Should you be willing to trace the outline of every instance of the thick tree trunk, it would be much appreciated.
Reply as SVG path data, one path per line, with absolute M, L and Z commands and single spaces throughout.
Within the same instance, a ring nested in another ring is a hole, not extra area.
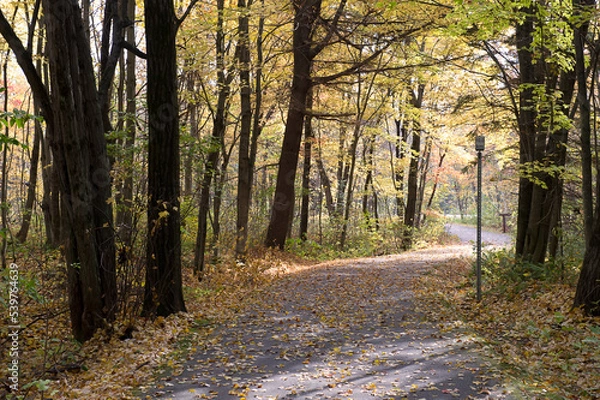
M 291 95 L 278 170 L 275 193 L 266 239 L 266 246 L 283 248 L 287 237 L 288 227 L 292 217 L 292 212 L 295 199 L 295 181 L 302 134 L 302 130 L 307 98 L 311 82 L 310 74 L 313 60 L 316 55 L 311 48 L 311 36 L 314 24 L 320 14 L 321 0 L 294 0 L 295 14 L 294 22 L 293 47 L 294 62 Z
M 576 290 L 574 305 L 576 307 L 582 307 L 587 314 L 593 316 L 600 316 L 600 218 L 597 217 L 592 235 L 587 246 L 581 271 Z
M 586 210 L 593 205 L 589 203 L 584 209 L 584 216 L 586 232 L 586 250 L 576 290 L 574 306 L 583 308 L 588 315 L 600 316 L 600 199 L 597 198 L 595 211 L 592 215 L 591 210 Z M 575 30 L 576 70 L 578 89 L 577 101 L 580 109 L 581 133 L 582 147 L 591 145 L 588 141 L 591 134 L 590 117 L 590 104 L 587 95 L 587 76 L 585 69 L 584 46 L 589 24 L 588 20 Z M 582 163 L 584 178 L 584 186 L 592 183 L 586 181 L 591 179 L 591 160 L 585 160 L 590 155 L 583 155 Z M 581 13 L 593 10 L 595 0 L 579 0 L 573 3 L 577 6 L 576 10 Z M 584 204 L 593 202 L 593 195 L 589 192 L 591 187 L 584 191 L 584 197 L 590 197 L 584 200 Z M 597 174 L 596 179 L 597 194 L 600 193 L 600 175 Z M 590 218 L 593 222 L 590 229 Z
M 575 66 L 577 86 L 577 101 L 579 108 L 581 151 L 582 179 L 583 213 L 584 225 L 584 229 L 586 241 L 590 240 L 593 233 L 594 223 L 594 212 L 593 173 L 592 146 L 591 139 L 592 133 L 590 120 L 591 116 L 591 110 L 590 101 L 588 97 L 587 82 L 588 77 L 585 56 L 585 45 L 589 22 L 586 22 L 574 28 L 574 44 L 576 59 Z M 595 0 L 575 0 L 574 3 L 576 7 L 577 13 L 581 13 L 581 7 L 585 7 L 594 6 Z
M 143 314 L 150 317 L 165 316 L 185 310 L 182 288 L 180 219 L 180 206 L 179 202 L 180 188 L 179 127 L 179 112 L 177 94 L 177 76 L 176 35 L 178 26 L 172 0 L 145 0 L 145 14 L 147 49 L 147 93 L 149 124 L 148 163 L 148 233 L 146 278 Z
M 534 155 L 536 128 L 536 116 L 533 84 L 539 83 L 536 78 L 531 47 L 533 42 L 534 25 L 533 6 L 522 10 L 527 15 L 522 22 L 516 25 L 516 42 L 521 79 L 520 83 L 522 87 L 519 99 L 519 116 L 518 120 L 519 132 L 520 166 L 524 166 L 534 161 Z M 519 183 L 516 246 L 516 254 L 523 257 L 527 256 L 527 241 L 534 185 L 532 181 L 526 177 L 520 176 Z
M 58 168 L 62 194 L 61 199 L 62 236 L 68 268 L 72 328 L 75 338 L 82 341 L 90 338 L 96 330 L 114 318 L 117 304 L 114 236 L 112 226 L 112 210 L 108 201 L 111 195 L 110 175 L 99 99 L 97 94 L 90 50 L 81 19 L 81 12 L 76 3 L 68 0 L 43 1 L 48 32 L 48 49 L 52 88 L 53 110 L 54 135 L 50 137 L 54 158 Z

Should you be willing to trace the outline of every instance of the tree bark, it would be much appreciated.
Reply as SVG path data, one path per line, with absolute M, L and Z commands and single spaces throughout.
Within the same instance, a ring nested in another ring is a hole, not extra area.
M 577 102 L 579 107 L 580 119 L 580 127 L 582 178 L 582 191 L 583 209 L 584 229 L 586 242 L 590 240 L 592 236 L 594 227 L 594 218 L 593 168 L 591 134 L 592 133 L 590 120 L 591 116 L 591 110 L 590 101 L 588 97 L 587 82 L 588 78 L 587 69 L 585 62 L 585 45 L 589 24 L 589 18 L 587 22 L 575 26 L 574 31 L 575 65 L 575 69 L 577 85 Z M 596 3 L 594 0 L 575 0 L 574 2 L 576 13 L 581 14 L 582 8 L 592 6 Z
M 117 305 L 115 253 L 112 219 L 112 210 L 108 201 L 111 195 L 109 167 L 100 104 L 96 88 L 91 54 L 77 3 L 69 0 L 43 0 L 47 25 L 49 65 L 51 74 L 53 117 L 48 125 L 52 150 L 59 173 L 61 196 L 62 240 L 68 267 L 69 287 L 72 329 L 75 338 L 81 341 L 89 339 L 96 330 L 114 318 Z M 42 94 L 40 105 L 44 109 Z
M 147 50 L 147 94 L 149 125 L 148 162 L 148 223 L 146 281 L 143 308 L 143 314 L 150 317 L 165 316 L 186 310 L 182 290 L 180 219 L 180 209 L 179 198 L 180 192 L 179 123 L 179 111 L 177 95 L 177 75 L 176 36 L 178 25 L 172 0 L 145 0 L 145 15 Z
M 518 117 L 520 165 L 524 166 L 534 161 L 534 155 L 536 131 L 536 115 L 533 85 L 539 83 L 535 73 L 535 69 L 532 51 L 534 28 L 534 7 L 530 6 L 521 11 L 527 16 L 516 27 L 516 42 L 520 73 L 520 83 L 522 87 L 519 99 L 519 113 Z M 527 241 L 534 185 L 532 181 L 521 174 L 519 182 L 516 246 L 516 254 L 522 257 L 527 256 Z
M 582 307 L 587 314 L 593 316 L 600 316 L 600 199 L 597 198 L 593 217 L 584 213 L 586 233 L 586 250 L 576 290 L 574 307 Z M 590 18 L 586 16 L 585 22 L 575 29 L 576 69 L 578 88 L 578 94 L 577 98 L 581 113 L 580 117 L 582 136 L 582 148 L 590 143 L 584 141 L 586 136 L 591 134 L 589 101 L 587 97 L 587 75 L 585 71 L 584 47 Z M 579 0 L 574 2 L 576 11 L 581 14 L 592 11 L 595 4 L 595 0 Z M 591 159 L 587 165 L 588 160 L 582 160 L 583 174 L 590 174 L 589 178 L 591 179 Z M 596 182 L 597 191 L 600 186 L 600 176 L 596 175 Z M 591 231 L 588 226 L 590 217 L 593 221 Z M 584 196 L 592 196 L 592 193 L 584 192 Z M 593 198 L 589 198 L 587 202 L 593 202 Z
M 304 155 L 302 179 L 301 213 L 300 216 L 300 239 L 304 241 L 308 240 L 309 211 L 310 199 L 310 178 L 312 159 L 312 146 L 313 142 L 312 119 L 312 115 L 306 115 L 305 120 L 305 130 Z M 312 90 L 310 90 L 307 99 L 307 107 L 310 111 L 312 107 Z
M 293 57 L 294 61 L 291 94 L 276 183 L 275 194 L 266 239 L 266 246 L 283 248 L 287 237 L 288 227 L 292 217 L 292 212 L 295 199 L 295 180 L 301 141 L 306 102 L 311 82 L 310 74 L 314 58 L 317 54 L 312 48 L 312 32 L 320 13 L 322 0 L 294 0 L 293 4 L 295 9 L 293 43 Z
M 248 224 L 251 200 L 252 173 L 251 150 L 252 115 L 251 101 L 250 70 L 249 30 L 248 7 L 252 4 L 251 0 L 247 5 L 246 0 L 238 0 L 238 6 L 240 10 L 240 15 L 238 21 L 238 37 L 239 43 L 237 51 L 241 86 L 240 91 L 241 117 L 238 170 L 237 216 L 236 227 L 236 257 L 240 262 L 245 262 L 247 247 L 248 231 Z
M 405 227 L 402 242 L 402 247 L 406 250 L 412 248 L 412 240 L 413 232 L 417 225 L 416 220 L 418 189 L 418 175 L 419 159 L 421 152 L 421 127 L 418 115 L 413 120 L 412 139 L 409 172 L 407 183 L 407 198 L 404 219 L 404 225 Z M 414 92 L 412 92 L 411 101 L 411 105 L 416 109 L 420 109 L 422 105 L 424 89 L 424 84 L 420 83 Z
M 582 307 L 585 312 L 591 316 L 600 316 L 600 226 L 600 222 L 596 218 L 593 234 L 588 244 L 585 254 L 583 263 L 576 290 L 574 305 L 576 307 Z

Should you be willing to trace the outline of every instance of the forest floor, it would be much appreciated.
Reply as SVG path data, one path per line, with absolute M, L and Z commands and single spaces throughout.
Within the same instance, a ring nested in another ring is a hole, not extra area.
M 163 376 L 158 384 L 145 390 L 149 398 L 197 399 L 202 398 L 224 399 L 231 398 L 260 399 L 443 399 L 508 398 L 501 384 L 502 374 L 494 362 L 482 355 L 481 344 L 471 333 L 452 324 L 429 320 L 414 298 L 415 279 L 434 265 L 460 256 L 469 251 L 469 247 L 455 246 L 429 249 L 393 256 L 339 261 L 319 264 L 288 274 L 265 289 L 252 305 L 215 331 L 209 342 L 199 345 L 193 352 L 177 374 Z
M 23 336 L 23 377 L 25 398 L 38 399 L 318 399 L 600 399 L 600 319 L 587 319 L 571 307 L 574 290 L 573 281 L 547 283 L 529 280 L 515 288 L 500 281 L 484 281 L 483 301 L 475 302 L 473 284 L 473 228 L 454 225 L 446 227 L 454 237 L 454 242 L 398 255 L 314 263 L 277 251 L 257 250 L 243 267 L 234 264 L 211 267 L 201 283 L 185 268 L 185 293 L 188 312 L 153 321 L 138 319 L 118 322 L 110 332 L 101 332 L 79 348 L 69 338 L 64 299 L 44 304 L 52 311 L 49 318 L 40 320 L 34 309 L 24 311 L 33 318 Z M 502 261 L 491 253 L 506 243 L 486 239 L 486 262 L 499 265 Z

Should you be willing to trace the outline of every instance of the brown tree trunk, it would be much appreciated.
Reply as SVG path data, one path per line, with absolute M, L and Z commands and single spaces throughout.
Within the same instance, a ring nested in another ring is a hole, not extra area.
M 516 25 L 516 41 L 522 88 L 519 99 L 519 113 L 518 117 L 519 135 L 520 165 L 526 165 L 534 161 L 534 154 L 536 130 L 536 115 L 534 99 L 534 89 L 532 85 L 539 83 L 535 73 L 535 69 L 531 47 L 533 42 L 534 26 L 534 11 L 532 6 L 522 10 L 526 16 L 522 22 Z M 519 183 L 516 246 L 516 255 L 527 256 L 527 239 L 534 186 L 533 182 L 526 177 L 520 176 Z
M 146 278 L 143 314 L 151 317 L 168 315 L 185 310 L 182 288 L 180 221 L 180 209 L 179 198 L 180 192 L 179 123 L 179 111 L 177 95 L 177 75 L 176 36 L 178 25 L 172 0 L 145 0 L 145 15 L 147 50 L 147 93 L 149 124 L 148 163 L 148 231 Z
M 72 328 L 75 338 L 82 341 L 90 338 L 96 330 L 114 318 L 117 304 L 114 236 L 112 228 L 112 210 L 108 201 L 111 195 L 109 167 L 102 118 L 90 50 L 81 19 L 81 12 L 76 3 L 68 0 L 43 0 L 47 24 L 49 61 L 52 85 L 54 130 L 51 138 L 51 145 L 59 173 L 62 194 L 61 199 L 62 236 L 68 268 Z
M 302 183 L 301 209 L 300 220 L 300 239 L 304 241 L 308 239 L 309 212 L 310 198 L 310 178 L 312 158 L 312 145 L 313 141 L 312 122 L 312 116 L 308 114 L 305 118 L 305 140 L 304 145 Z M 312 107 L 312 90 L 310 90 L 307 99 L 307 107 L 310 111 Z
M 312 42 L 311 38 L 314 25 L 320 14 L 322 0 L 294 0 L 295 18 L 294 17 L 293 54 L 294 61 L 291 94 L 276 183 L 275 194 L 266 239 L 266 246 L 283 248 L 287 237 L 288 225 L 291 220 L 293 207 L 295 199 L 295 180 L 302 135 L 302 130 L 307 98 L 311 82 L 310 74 L 315 53 L 312 48 Z
M 582 307 L 587 314 L 593 316 L 600 316 L 600 199 L 596 198 L 596 210 L 591 217 L 588 209 L 588 216 L 584 214 L 586 233 L 586 250 L 577 286 L 574 303 L 574 307 Z M 577 98 L 580 110 L 581 132 L 582 147 L 588 146 L 591 133 L 590 118 L 590 106 L 587 94 L 587 76 L 584 57 L 585 41 L 589 24 L 589 19 L 574 30 L 576 54 L 576 71 L 578 87 L 578 94 Z M 575 2 L 577 12 L 581 13 L 593 10 L 595 0 L 579 0 Z M 585 184 L 587 179 L 591 180 L 591 160 L 583 159 L 582 164 Z M 588 192 L 591 188 L 584 191 L 584 196 L 591 197 L 583 202 L 593 203 L 593 194 Z M 596 175 L 597 194 L 600 190 L 600 175 Z M 592 229 L 588 228 L 590 218 L 593 222 Z M 585 177 L 589 173 L 589 177 Z
M 246 257 L 248 233 L 248 224 L 251 200 L 252 173 L 251 150 L 252 115 L 251 101 L 250 70 L 249 27 L 247 8 L 251 5 L 252 1 L 247 4 L 246 0 L 238 0 L 238 6 L 240 10 L 240 16 L 238 20 L 238 29 L 239 43 L 237 51 L 239 64 L 241 86 L 240 91 L 241 117 L 238 170 L 238 179 L 236 235 L 236 257 L 244 263 Z
M 407 197 L 404 220 L 405 231 L 403 235 L 402 244 L 403 249 L 410 249 L 412 245 L 413 230 L 417 227 L 416 216 L 417 207 L 418 187 L 419 158 L 421 154 L 421 136 L 422 134 L 420 122 L 417 115 L 413 120 L 411 155 L 407 185 Z M 412 92 L 412 97 L 411 101 L 412 105 L 415 109 L 420 109 L 422 105 L 424 89 L 424 84 L 420 83 L 417 88 L 416 91 Z

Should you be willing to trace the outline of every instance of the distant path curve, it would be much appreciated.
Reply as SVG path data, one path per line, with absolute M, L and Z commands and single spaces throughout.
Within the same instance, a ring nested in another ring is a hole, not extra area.
M 467 244 L 476 241 L 477 235 L 477 231 L 476 227 L 473 227 L 456 223 L 450 223 L 446 225 L 446 232 L 459 238 L 462 244 Z M 507 234 L 482 230 L 482 244 L 485 246 L 489 245 L 496 246 L 507 246 L 513 244 L 513 239 L 511 235 Z

